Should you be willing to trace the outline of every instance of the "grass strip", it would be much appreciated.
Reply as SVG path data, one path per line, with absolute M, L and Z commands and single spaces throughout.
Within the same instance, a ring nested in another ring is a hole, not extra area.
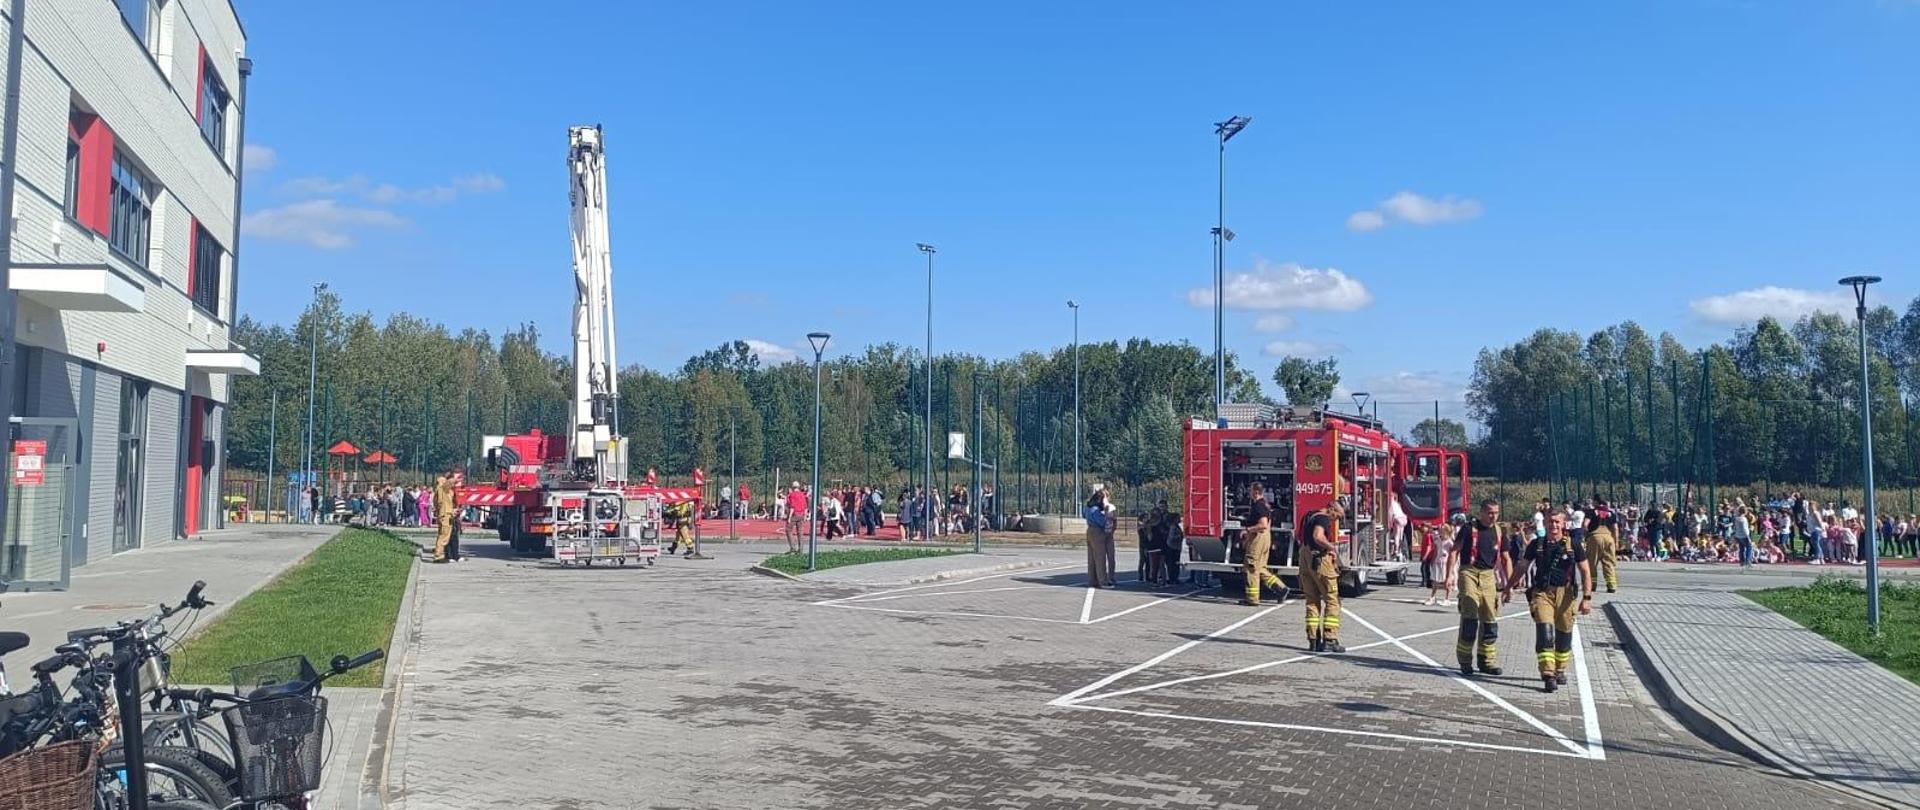
M 1867 592 L 1856 580 L 1830 575 L 1822 577 L 1812 585 L 1746 591 L 1742 594 L 1875 663 L 1909 680 L 1920 683 L 1920 585 L 1883 583 L 1881 590 L 1881 636 L 1873 636 L 1867 626 Z
M 371 649 L 384 649 L 388 645 L 415 555 L 414 547 L 384 532 L 348 528 L 313 552 L 310 557 L 235 604 L 203 630 L 190 637 L 173 655 L 173 681 L 184 684 L 228 684 L 230 668 L 291 655 L 304 655 L 322 670 L 334 655 L 356 656 Z M 328 680 L 330 686 L 378 686 L 384 681 L 384 660 Z M 220 582 L 211 580 L 208 594 L 217 598 Z
M 952 555 L 958 551 L 948 549 L 903 548 L 879 548 L 875 549 L 843 549 L 818 552 L 816 570 L 822 570 L 860 564 Z M 807 571 L 808 555 L 804 552 L 790 552 L 766 558 L 760 565 L 788 574 L 799 574 Z

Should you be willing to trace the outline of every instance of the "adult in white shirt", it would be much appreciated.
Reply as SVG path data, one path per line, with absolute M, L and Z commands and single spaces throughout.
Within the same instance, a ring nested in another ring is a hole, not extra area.
M 1846 522 L 1850 524 L 1859 519 L 1859 512 L 1849 504 L 1842 507 L 1840 514 L 1842 519 Z

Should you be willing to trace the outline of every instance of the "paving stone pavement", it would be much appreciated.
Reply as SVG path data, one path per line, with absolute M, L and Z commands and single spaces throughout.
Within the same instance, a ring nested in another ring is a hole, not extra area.
M 1701 721 L 1775 765 L 1832 781 L 1906 805 L 1920 807 L 1920 687 L 1853 653 L 1777 613 L 1734 593 L 1688 589 L 1664 589 L 1618 598 L 1607 607 L 1623 623 L 1659 678 Z
M 832 568 L 801 575 L 801 579 L 814 583 L 867 587 L 887 587 L 966 578 L 1039 567 L 1080 564 L 1084 566 L 1085 554 L 1066 551 L 1036 549 L 1028 552 L 1012 553 L 956 554 Z
M 62 642 L 68 630 L 140 617 L 159 604 L 180 601 L 196 579 L 208 582 L 207 597 L 217 603 L 200 614 L 198 626 L 204 627 L 241 597 L 267 582 L 336 534 L 341 527 L 292 524 L 240 524 L 193 539 L 162 542 L 107 557 L 75 570 L 68 590 L 0 594 L 0 629 L 29 633 L 33 644 L 0 660 L 18 683 L 27 675 L 30 664 L 48 656 Z
M 1388 588 L 1349 603 L 1346 656 L 1303 658 L 1299 604 L 1263 611 L 1233 605 L 1234 595 L 1207 589 L 1089 591 L 1079 572 L 1037 570 L 901 590 L 818 585 L 748 574 L 754 555 L 720 553 L 711 561 L 662 560 L 656 569 L 560 569 L 509 557 L 496 542 L 474 542 L 472 562 L 421 571 L 419 632 L 403 670 L 389 789 L 396 808 L 1052 808 L 1521 807 L 1595 805 L 1642 808 L 1857 807 L 1861 801 L 1704 744 L 1668 717 L 1639 683 L 1608 624 L 1596 615 L 1582 621 L 1590 714 L 1577 687 L 1545 695 L 1532 675 L 1531 627 L 1520 618 L 1504 621 L 1503 676 L 1476 679 L 1478 694 L 1449 674 L 1456 613 L 1420 605 L 1414 588 Z

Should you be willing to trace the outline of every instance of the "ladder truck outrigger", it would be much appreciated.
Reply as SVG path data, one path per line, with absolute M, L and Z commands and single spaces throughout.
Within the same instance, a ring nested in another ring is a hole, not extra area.
M 628 485 L 628 447 L 618 427 L 618 388 L 603 133 L 599 126 L 577 126 L 569 129 L 570 198 L 574 280 L 573 343 L 573 389 L 565 438 L 533 432 L 483 438 L 483 455 L 497 480 L 462 489 L 460 504 L 481 509 L 517 552 L 536 554 L 547 552 L 562 565 L 643 562 L 650 565 L 659 557 L 663 507 L 669 501 L 697 499 L 697 494 Z

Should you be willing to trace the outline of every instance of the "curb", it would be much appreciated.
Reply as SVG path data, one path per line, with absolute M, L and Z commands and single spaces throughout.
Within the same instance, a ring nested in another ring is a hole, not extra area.
M 750 572 L 766 576 L 780 578 L 790 581 L 797 582 L 807 582 L 793 575 L 757 564 L 753 564 L 748 569 Z
M 1913 805 L 1816 774 L 1788 758 L 1781 756 L 1740 730 L 1736 724 L 1692 698 L 1663 665 L 1653 656 L 1614 603 L 1608 602 L 1603 608 L 1641 679 L 1664 707 L 1689 730 L 1711 744 L 1792 776 L 1883 807 L 1911 810 Z
M 912 577 L 892 582 L 840 582 L 788 577 L 796 581 L 812 584 L 863 587 L 897 587 L 939 582 L 955 579 L 984 576 L 1006 572 L 1058 566 L 1067 564 L 1057 560 L 1021 560 L 995 565 L 948 571 Z
M 380 712 L 375 721 L 374 733 L 361 774 L 359 805 L 364 808 L 383 808 L 387 806 L 387 780 L 391 759 L 391 743 L 398 724 L 399 687 L 402 673 L 410 659 L 412 642 L 419 609 L 418 588 L 421 564 L 416 556 L 410 564 L 409 580 L 401 599 L 401 609 L 397 612 L 395 625 L 388 645 Z

